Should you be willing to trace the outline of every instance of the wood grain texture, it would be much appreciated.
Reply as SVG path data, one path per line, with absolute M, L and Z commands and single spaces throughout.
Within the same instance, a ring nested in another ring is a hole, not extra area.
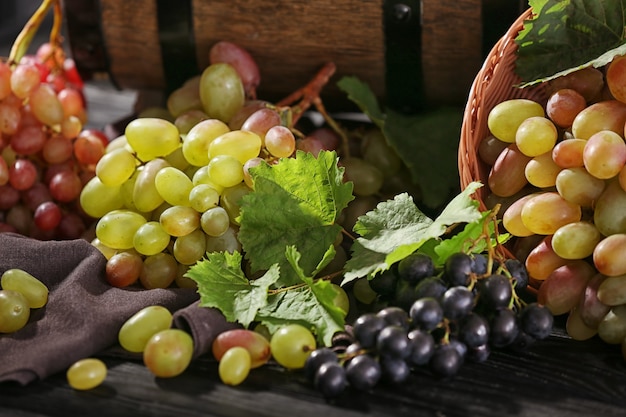
M 610 417 L 626 415 L 626 366 L 618 347 L 609 345 L 596 338 L 582 342 L 570 340 L 559 326 L 551 337 L 532 346 L 525 352 L 495 351 L 484 364 L 466 363 L 455 379 L 437 380 L 426 370 L 415 371 L 407 382 L 399 386 L 379 386 L 370 392 L 348 391 L 336 400 L 328 401 L 312 389 L 301 373 L 270 365 L 255 369 L 241 386 L 229 387 L 221 383 L 217 376 L 217 363 L 208 357 L 199 358 L 180 376 L 169 379 L 155 379 L 139 360 L 121 357 L 117 349 L 102 354 L 110 373 L 102 385 L 90 391 L 74 391 L 67 384 L 62 373 L 26 387 L 0 383 L 0 416 L 73 416 L 96 417 L 118 416 L 154 417 L 189 416 L 269 417 L 274 416 L 323 417 L 483 416 L 488 417 L 519 416 L 582 417 L 597 416 Z

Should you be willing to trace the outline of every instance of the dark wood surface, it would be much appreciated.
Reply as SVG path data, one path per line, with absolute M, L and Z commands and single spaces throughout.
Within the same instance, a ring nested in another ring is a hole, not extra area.
M 216 362 L 208 356 L 199 358 L 180 376 L 169 379 L 155 378 L 139 360 L 120 357 L 115 350 L 101 355 L 109 369 L 105 383 L 90 391 L 76 391 L 69 387 L 63 372 L 25 387 L 9 383 L 0 384 L 0 415 L 20 417 L 51 416 L 226 416 L 230 417 L 271 416 L 328 417 L 375 416 L 498 416 L 626 416 L 626 365 L 618 346 L 610 346 L 596 338 L 583 342 L 570 340 L 558 327 L 553 335 L 522 352 L 495 351 L 485 363 L 466 363 L 456 377 L 444 380 L 434 378 L 427 370 L 420 369 L 414 372 L 406 383 L 398 386 L 380 385 L 370 392 L 347 391 L 337 399 L 328 401 L 312 388 L 300 372 L 288 371 L 270 364 L 252 371 L 248 379 L 238 387 L 229 387 L 219 381 Z

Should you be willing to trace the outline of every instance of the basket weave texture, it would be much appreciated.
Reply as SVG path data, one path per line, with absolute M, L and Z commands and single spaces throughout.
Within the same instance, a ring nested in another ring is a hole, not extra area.
M 486 210 L 484 199 L 488 194 L 487 183 L 490 167 L 480 160 L 477 150 L 482 139 L 486 137 L 489 133 L 487 122 L 488 115 L 495 105 L 508 99 L 521 98 L 530 99 L 545 104 L 547 97 L 546 89 L 540 84 L 536 86 L 524 88 L 515 87 L 521 81 L 515 72 L 515 64 L 517 48 L 515 38 L 523 27 L 524 21 L 532 17 L 532 10 L 528 9 L 514 22 L 506 33 L 494 46 L 486 58 L 471 87 L 463 117 L 458 154 L 458 165 L 461 189 L 465 189 L 470 182 L 480 181 L 485 185 L 478 189 L 474 196 L 478 202 L 481 210 Z

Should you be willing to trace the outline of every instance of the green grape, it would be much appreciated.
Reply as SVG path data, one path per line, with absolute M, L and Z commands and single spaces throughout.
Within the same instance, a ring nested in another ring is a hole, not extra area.
M 5 270 L 0 279 L 0 286 L 5 290 L 12 290 L 21 293 L 27 300 L 30 308 L 41 308 L 47 303 L 49 291 L 45 284 L 26 271 L 16 268 Z
M 523 121 L 530 117 L 536 116 L 545 117 L 545 112 L 541 104 L 528 99 L 509 99 L 499 103 L 489 112 L 487 122 L 489 130 L 495 137 L 505 142 L 510 143 L 515 142 L 515 136 L 518 128 Z
M 218 205 L 220 196 L 217 190 L 211 186 L 207 184 L 198 184 L 193 187 L 189 194 L 189 198 L 190 206 L 200 213 L 204 212 Z
M 350 303 L 349 298 L 345 290 L 340 286 L 336 284 L 331 283 L 332 288 L 336 291 L 336 295 L 333 301 L 333 305 L 341 309 L 344 314 L 344 319 L 350 309 Z
M 309 354 L 316 348 L 316 340 L 310 330 L 303 326 L 298 324 L 291 324 L 280 328 L 273 334 L 270 343 L 272 355 L 277 362 L 282 366 L 288 369 L 302 369 Z
M 243 107 L 245 100 L 245 93 L 243 84 L 241 79 L 235 68 L 229 64 L 225 63 L 216 63 L 208 66 L 203 72 L 201 76 L 199 88 L 201 101 L 205 112 L 209 117 L 218 119 L 226 123 Z
M 173 329 L 160 330 L 150 338 L 146 344 L 143 353 L 143 360 L 145 365 L 155 376 L 163 378 L 168 378 L 177 376 L 184 372 L 191 362 L 192 358 L 194 345 L 192 337 L 186 332 L 180 329 Z
M 97 387 L 106 379 L 107 373 L 107 368 L 105 364 L 102 360 L 95 358 L 85 358 L 76 362 L 69 367 L 66 373 L 66 378 L 69 385 L 76 390 L 89 390 Z
M 535 195 L 524 203 L 521 212 L 521 218 L 524 225 L 527 229 L 536 234 L 545 235 L 554 234 L 560 227 L 569 223 L 581 221 L 582 211 L 580 206 L 569 202 L 561 197 L 557 192 L 546 192 Z
M 527 163 L 525 169 L 525 176 L 528 182 L 538 188 L 546 188 L 555 186 L 557 176 L 562 168 L 553 162 L 551 151 L 534 157 Z
M 387 142 L 385 137 L 380 129 L 371 129 L 364 134 L 361 148 L 363 159 L 378 168 L 383 174 L 385 178 L 392 177 L 400 171 L 403 165 L 402 160 L 398 154 Z
M 202 184 L 208 185 L 215 189 L 220 195 L 223 191 L 224 187 L 220 186 L 211 179 L 208 173 L 208 162 L 207 165 L 198 168 L 198 170 L 193 174 L 192 179 L 192 184 L 195 186 Z
M 172 205 L 187 206 L 189 205 L 189 195 L 193 187 L 191 179 L 182 171 L 173 167 L 164 167 L 158 171 L 154 179 L 156 188 L 160 196 L 168 203 Z
M 219 362 L 218 368 L 218 372 L 221 380 L 224 384 L 234 386 L 241 384 L 248 376 L 251 368 L 251 355 L 244 347 L 236 346 L 226 351 Z
M 584 259 L 593 254 L 596 246 L 602 238 L 602 236 L 594 224 L 587 221 L 580 221 L 567 224 L 559 228 L 554 234 L 552 240 L 552 246 L 555 253 L 560 257 L 566 259 Z
M 592 252 L 593 256 L 593 261 L 596 268 L 600 273 L 606 276 L 612 277 L 626 274 L 626 258 L 624 254 L 626 250 L 626 233 L 617 233 L 612 235 L 605 237 L 600 241 L 600 237 L 598 237 L 598 242 Z
M 246 195 L 252 191 L 245 183 L 240 183 L 238 185 L 224 189 L 221 196 L 221 205 L 228 213 L 231 222 L 238 225 L 238 219 L 240 212 L 240 205 L 242 197 Z
M 133 199 L 135 207 L 142 212 L 150 212 L 155 209 L 164 202 L 156 187 L 155 178 L 159 171 L 164 168 L 170 166 L 168 162 L 161 158 L 157 158 L 146 163 L 138 175 L 133 188 Z
M 184 136 L 189 133 L 194 126 L 205 120 L 208 120 L 209 118 L 203 110 L 196 110 L 187 111 L 177 116 L 174 122 L 180 133 Z M 185 139 L 183 136 L 183 143 Z
M 230 226 L 230 219 L 226 210 L 220 206 L 216 206 L 202 213 L 200 221 L 202 230 L 209 236 L 218 237 L 224 234 Z
M 206 249 L 208 253 L 215 252 L 228 252 L 232 254 L 236 251 L 241 252 L 242 248 L 241 244 L 237 237 L 237 233 L 238 229 L 232 225 L 227 229 L 227 231 L 218 237 L 215 237 L 207 235 L 206 242 Z
M 79 198 L 80 205 L 83 211 L 88 215 L 94 218 L 99 218 L 111 211 L 122 208 L 125 204 L 121 192 L 121 186 L 115 186 L 111 187 L 103 184 L 96 175 L 84 185 Z
M 30 316 L 30 310 L 29 303 L 26 297 L 22 293 L 12 290 L 4 289 L 0 291 L 0 333 L 12 333 L 21 329 L 27 324 Z
M 226 133 L 218 137 L 211 142 L 208 151 L 209 160 L 219 155 L 231 155 L 238 159 L 242 165 L 248 160 L 259 156 L 262 145 L 262 140 L 258 135 L 249 131 L 235 130 Z
M 195 124 L 184 138 L 182 146 L 182 151 L 185 158 L 191 165 L 198 166 L 203 166 L 208 164 L 209 160 L 208 152 L 210 143 L 218 137 L 230 131 L 230 128 L 223 122 L 217 119 L 208 119 Z
M 172 313 L 165 307 L 158 305 L 152 305 L 143 308 L 134 314 L 127 320 L 123 324 L 118 333 L 118 340 L 121 347 L 130 352 L 143 352 L 148 340 L 155 334 L 162 330 L 169 329 L 172 325 Z
M 531 157 L 535 157 L 546 153 L 551 152 L 557 141 L 558 136 L 556 127 L 550 119 L 540 116 L 534 116 L 526 119 L 520 124 L 516 132 L 515 141 L 520 151 L 527 156 Z
M 535 234 L 525 226 L 522 220 L 521 214 L 524 204 L 537 194 L 533 193 L 521 197 L 515 200 L 505 211 L 502 217 L 502 224 L 506 230 L 508 232 L 514 236 L 523 237 L 534 235 Z
M 104 154 L 100 159 L 96 165 L 95 172 L 100 179 L 102 183 L 108 186 L 116 186 L 120 185 L 130 178 L 135 171 L 137 162 L 133 154 L 123 147 Z
M 217 184 L 225 188 L 232 187 L 242 182 L 244 178 L 243 165 L 238 159 L 230 155 L 218 155 L 210 159 L 208 166 L 208 173 L 210 178 Z
M 170 235 L 166 232 L 158 221 L 148 221 L 137 229 L 133 237 L 133 246 L 137 252 L 143 255 L 154 255 L 165 250 L 170 242 Z
M 377 293 L 370 287 L 368 278 L 360 278 L 355 281 L 353 288 L 353 293 L 355 298 L 360 302 L 366 305 L 373 303 L 377 297 Z
M 370 196 L 375 194 L 380 191 L 384 181 L 384 175 L 378 168 L 362 159 L 357 157 L 351 157 L 343 159 L 342 164 L 345 169 L 345 179 L 353 183 L 354 190 L 354 194 L 358 196 Z
M 162 252 L 154 255 L 148 256 L 144 259 L 143 267 L 140 273 L 139 280 L 143 287 L 147 289 L 162 288 L 167 288 L 173 283 L 176 278 L 178 271 L 178 263 L 174 257 L 168 253 Z
M 626 274 L 621 275 L 607 276 L 598 287 L 597 294 L 598 300 L 604 305 L 613 307 L 626 304 Z M 619 252 L 619 255 L 623 257 L 623 252 Z
M 189 265 L 193 265 L 203 257 L 206 251 L 206 236 L 202 229 L 197 229 L 188 234 L 175 239 L 172 253 L 177 261 L 181 264 Z
M 572 203 L 580 205 L 582 207 L 593 207 L 604 191 L 606 184 L 604 180 L 597 178 L 592 175 L 583 167 L 563 168 L 557 175 L 555 184 L 558 192 L 564 199 Z
M 605 236 L 621 233 L 626 233 L 626 192 L 621 187 L 618 181 L 612 181 L 607 183 L 606 187 L 602 193 L 595 202 L 593 216 L 594 223 L 600 232 Z
M 217 361 L 221 361 L 227 351 L 234 347 L 241 347 L 246 349 L 249 353 L 251 357 L 250 368 L 256 368 L 261 366 L 268 362 L 271 356 L 269 337 L 267 338 L 259 332 L 247 329 L 238 328 L 225 331 L 219 334 L 213 341 L 211 346 L 212 354 Z
M 607 314 L 603 320 L 598 324 L 598 335 L 600 339 L 609 344 L 619 344 L 626 339 L 626 305 L 622 305 L 614 306 Z
M 181 140 L 179 132 L 174 124 L 164 119 L 151 117 L 149 118 L 138 118 L 133 120 L 126 126 L 125 133 L 128 143 L 137 154 L 138 158 L 144 162 L 152 160 L 159 157 L 164 157 L 172 152 L 181 145 Z
M 605 130 L 610 130 L 621 135 L 624 135 L 624 126 L 626 122 L 626 104 L 615 100 L 607 100 L 598 102 L 587 107 L 578 113 L 572 124 L 571 130 L 574 138 L 587 140 L 596 133 Z
M 134 247 L 133 241 L 135 233 L 142 225 L 146 223 L 146 218 L 140 214 L 126 209 L 120 209 L 109 212 L 99 219 L 96 228 L 96 237 L 105 245 L 114 249 L 129 249 Z
M 134 188 L 138 177 L 140 173 L 143 169 L 143 166 L 139 166 L 134 172 L 129 179 L 128 179 L 121 185 L 120 189 L 120 193 L 122 197 L 123 207 L 135 211 L 139 211 L 135 205 L 134 198 Z
M 192 208 L 187 206 L 172 206 L 162 212 L 159 220 L 163 228 L 169 235 L 177 237 L 189 234 L 200 226 L 200 214 Z
M 177 117 L 186 112 L 193 110 L 202 109 L 202 103 L 199 94 L 199 87 L 200 77 L 196 76 L 186 82 L 180 87 L 174 90 L 168 95 L 166 105 L 169 112 L 172 116 Z
M 163 158 L 173 167 L 183 171 L 187 170 L 191 166 L 187 160 L 184 155 L 182 146 L 180 146 L 174 150 L 174 151 L 167 155 Z

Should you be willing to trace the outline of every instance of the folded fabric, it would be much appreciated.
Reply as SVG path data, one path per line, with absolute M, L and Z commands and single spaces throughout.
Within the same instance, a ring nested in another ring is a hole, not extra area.
M 217 334 L 236 325 L 226 321 L 219 311 L 198 306 L 198 295 L 195 289 L 185 288 L 150 289 L 113 287 L 105 281 L 106 258 L 86 240 L 52 241 L 42 241 L 10 233 L 0 233 L 0 275 L 7 269 L 19 268 L 28 272 L 48 286 L 49 296 L 47 304 L 41 308 L 32 310 L 27 326 L 13 333 L 0 334 L 0 350 L 3 359 L 0 363 L 0 381 L 15 381 L 23 385 L 66 369 L 77 360 L 95 355 L 117 344 L 118 330 L 126 320 L 142 308 L 151 305 L 161 305 L 169 309 L 175 315 L 174 326 L 183 328 L 191 333 L 194 339 L 196 357 L 210 350 L 210 345 Z

